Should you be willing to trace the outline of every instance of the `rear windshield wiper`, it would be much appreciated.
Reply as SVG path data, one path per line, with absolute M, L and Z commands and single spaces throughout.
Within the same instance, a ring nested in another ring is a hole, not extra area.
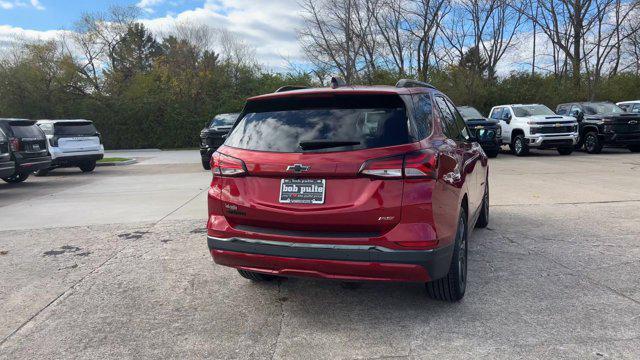
M 351 141 L 345 140 L 347 141 L 323 140 L 313 140 L 309 141 L 300 141 L 299 146 L 304 150 L 309 150 L 329 148 L 347 146 L 359 145 L 362 142 L 358 141 Z

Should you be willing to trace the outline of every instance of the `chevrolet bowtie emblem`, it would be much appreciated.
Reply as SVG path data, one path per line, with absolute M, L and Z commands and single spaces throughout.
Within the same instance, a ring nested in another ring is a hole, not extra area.
M 287 167 L 286 171 L 292 171 L 296 173 L 298 173 L 305 172 L 310 170 L 310 166 L 306 166 L 301 164 L 295 164 Z

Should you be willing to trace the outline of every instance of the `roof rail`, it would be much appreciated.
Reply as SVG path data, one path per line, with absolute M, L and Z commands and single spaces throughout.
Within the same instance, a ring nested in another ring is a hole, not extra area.
M 338 88 L 339 87 L 347 86 L 347 84 L 342 78 L 338 77 L 332 77 L 331 80 L 331 88 L 334 89 Z
M 291 85 L 286 85 L 279 88 L 274 92 L 276 93 L 283 92 L 295 90 L 305 89 L 306 88 L 305 86 Z
M 411 79 L 400 79 L 396 84 L 397 89 L 398 88 L 404 88 L 419 87 L 423 87 L 427 88 L 436 89 L 434 86 L 428 83 Z

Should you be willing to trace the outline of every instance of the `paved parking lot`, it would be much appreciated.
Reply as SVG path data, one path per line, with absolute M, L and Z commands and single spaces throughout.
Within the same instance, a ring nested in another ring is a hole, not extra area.
M 473 232 L 470 244 L 469 284 L 465 299 L 456 305 L 428 300 L 421 285 L 368 283 L 351 290 L 333 282 L 293 279 L 255 285 L 239 277 L 234 270 L 214 265 L 207 251 L 205 236 L 205 194 L 210 175 L 200 168 L 197 151 L 134 153 L 140 163 L 126 167 L 98 168 L 94 174 L 82 174 L 74 169 L 55 171 L 48 177 L 30 179 L 19 185 L 0 184 L 0 358 L 218 358 L 222 359 L 323 358 L 327 359 L 522 358 L 640 358 L 640 155 L 621 151 L 607 151 L 599 156 L 579 153 L 566 157 L 545 151 L 521 159 L 505 154 L 491 161 L 491 222 L 488 229 Z

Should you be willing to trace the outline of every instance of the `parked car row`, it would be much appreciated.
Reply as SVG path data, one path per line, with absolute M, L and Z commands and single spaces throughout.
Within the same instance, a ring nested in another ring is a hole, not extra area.
M 489 157 L 496 157 L 502 145 L 508 145 L 514 155 L 521 156 L 528 154 L 531 149 L 556 149 L 560 155 L 569 155 L 576 149 L 583 149 L 590 154 L 600 153 L 604 146 L 619 147 L 626 147 L 633 152 L 640 152 L 640 101 L 621 103 L 625 108 L 609 102 L 580 102 L 559 104 L 555 112 L 542 104 L 515 104 L 495 106 L 490 110 L 489 119 L 484 118 L 475 108 L 464 106 L 458 108 L 470 129 L 474 131 L 477 139 Z
M 50 120 L 0 119 L 0 178 L 9 183 L 19 183 L 25 181 L 31 174 L 44 175 L 56 167 L 78 167 L 84 172 L 89 172 L 94 170 L 97 161 L 104 157 L 104 148 L 101 142 L 99 133 L 92 122 L 87 120 Z

